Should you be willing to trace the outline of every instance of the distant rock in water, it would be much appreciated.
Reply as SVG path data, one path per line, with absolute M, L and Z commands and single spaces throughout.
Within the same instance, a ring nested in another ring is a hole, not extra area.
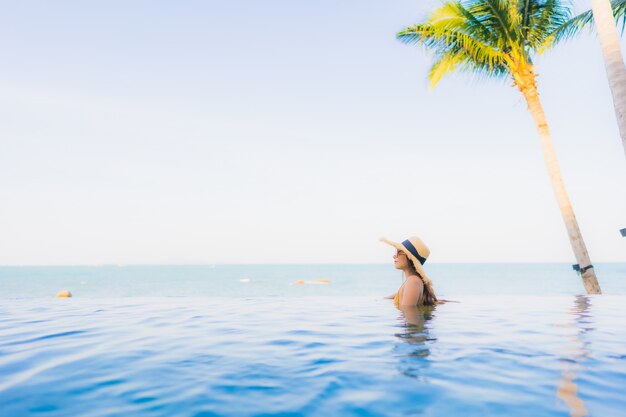
M 56 294 L 56 297 L 61 298 L 67 298 L 72 297 L 72 295 L 70 291 L 68 290 L 62 290 Z
M 299 280 L 292 283 L 289 285 L 296 285 L 315 284 L 327 284 L 332 282 L 331 280 L 325 279 L 320 279 L 322 280 L 310 281 Z

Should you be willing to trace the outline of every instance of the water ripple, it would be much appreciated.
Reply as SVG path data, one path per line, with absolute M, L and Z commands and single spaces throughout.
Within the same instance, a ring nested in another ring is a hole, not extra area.
M 622 326 L 626 297 L 566 297 L 520 298 L 466 297 L 459 303 L 439 305 L 434 311 L 399 312 L 388 301 L 368 298 L 248 299 L 244 305 L 225 299 L 176 298 L 72 300 L 68 302 L 19 300 L 3 303 L 0 324 L 0 408 L 6 416 L 159 416 L 346 415 L 391 416 L 418 415 L 505 415 L 554 416 L 585 412 L 589 415 L 616 416 L 626 407 L 623 389 L 626 384 L 626 335 Z

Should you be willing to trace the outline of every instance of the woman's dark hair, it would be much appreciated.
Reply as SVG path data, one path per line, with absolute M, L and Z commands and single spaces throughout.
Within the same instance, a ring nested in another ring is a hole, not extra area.
M 424 282 L 423 289 L 423 304 L 428 306 L 432 306 L 437 304 L 437 300 L 436 296 L 433 291 L 431 286 L 426 284 L 423 279 L 423 278 L 419 273 L 415 267 L 413 260 L 407 257 L 409 264 L 415 272 L 420 278 Z

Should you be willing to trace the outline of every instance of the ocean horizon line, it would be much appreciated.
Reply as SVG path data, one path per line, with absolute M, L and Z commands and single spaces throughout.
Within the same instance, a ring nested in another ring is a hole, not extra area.
M 343 266 L 367 265 L 376 266 L 389 265 L 389 262 L 275 262 L 241 263 L 218 262 L 214 263 L 148 263 L 137 262 L 139 263 L 113 263 L 91 264 L 75 263 L 77 264 L 1 264 L 0 268 L 53 267 L 88 267 L 92 268 L 111 267 L 201 267 L 244 266 Z M 574 265 L 573 261 L 442 261 L 436 262 L 428 262 L 427 265 L 532 265 L 556 265 L 560 264 L 569 265 Z M 626 265 L 626 261 L 601 261 L 593 263 L 596 265 L 611 264 L 622 264 Z

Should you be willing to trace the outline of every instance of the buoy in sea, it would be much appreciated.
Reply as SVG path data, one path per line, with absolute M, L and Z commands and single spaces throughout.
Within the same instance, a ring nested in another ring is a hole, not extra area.
M 56 297 L 61 298 L 67 298 L 72 297 L 72 295 L 70 291 L 68 290 L 62 290 L 56 294 Z

